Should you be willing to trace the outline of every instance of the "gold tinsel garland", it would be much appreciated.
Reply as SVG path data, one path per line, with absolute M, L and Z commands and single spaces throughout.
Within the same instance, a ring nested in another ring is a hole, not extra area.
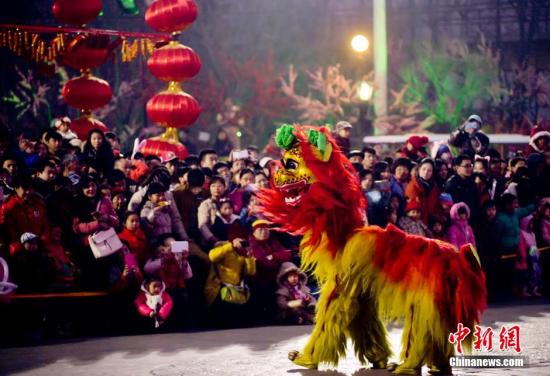
M 42 38 L 40 34 L 26 31 L 12 30 L 0 30 L 0 48 L 7 48 L 17 55 L 26 57 L 36 62 L 51 62 L 64 52 L 68 39 L 68 35 L 61 33 L 57 34 L 54 38 L 48 41 Z M 122 62 L 129 62 L 135 59 L 139 55 L 144 56 L 148 56 L 154 51 L 154 42 L 146 38 L 138 38 L 129 42 L 125 37 L 122 42 L 121 51 L 121 56 Z

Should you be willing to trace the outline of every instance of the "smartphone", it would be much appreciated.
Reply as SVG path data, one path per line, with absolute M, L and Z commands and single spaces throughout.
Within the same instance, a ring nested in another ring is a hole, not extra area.
M 188 253 L 189 251 L 189 242 L 187 241 L 176 241 L 171 244 L 171 249 L 172 253 Z
M 234 151 L 232 155 L 232 159 L 235 160 L 243 159 L 247 159 L 249 158 L 249 154 L 248 150 L 241 150 L 237 151 Z

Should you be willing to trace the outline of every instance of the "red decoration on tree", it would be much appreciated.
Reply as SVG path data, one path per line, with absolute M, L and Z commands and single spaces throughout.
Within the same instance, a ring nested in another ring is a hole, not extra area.
M 98 120 L 88 115 L 85 114 L 79 118 L 72 120 L 70 127 L 72 131 L 76 133 L 79 139 L 83 141 L 87 138 L 89 132 L 92 130 L 98 129 L 104 132 L 108 132 L 109 131 L 105 124 Z
M 167 32 L 172 32 L 183 31 L 193 23 L 197 17 L 198 11 L 196 4 L 193 0 L 155 0 L 147 10 L 145 14 L 145 21 L 150 27 L 158 31 Z
M 201 110 L 197 101 L 190 95 L 181 91 L 167 90 L 157 94 L 148 101 L 146 108 L 148 117 L 154 122 L 161 126 L 166 127 L 182 128 L 190 126 L 197 119 L 200 114 Z
M 147 65 L 152 74 L 157 78 L 166 81 L 184 81 L 189 79 L 199 73 L 201 66 L 201 62 L 194 50 L 175 41 L 171 41 L 170 43 L 163 47 L 155 50 L 148 60 Z
M 81 110 L 92 110 L 106 105 L 110 100 L 112 96 L 112 91 L 110 86 L 107 81 L 100 79 L 89 74 L 84 74 L 80 76 L 72 79 L 65 83 L 62 91 L 62 95 L 68 105 Z
M 52 7 L 52 12 L 55 18 L 61 23 L 81 26 L 96 18 L 103 9 L 102 0 L 56 0 Z

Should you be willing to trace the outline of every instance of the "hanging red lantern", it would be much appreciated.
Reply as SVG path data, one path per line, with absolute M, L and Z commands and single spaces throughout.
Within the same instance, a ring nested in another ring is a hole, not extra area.
M 149 155 L 155 155 L 159 157 L 164 159 L 168 159 L 167 156 L 172 152 L 178 159 L 182 160 L 188 157 L 189 153 L 185 146 L 178 142 L 171 142 L 163 139 L 157 138 L 150 138 L 142 141 L 139 145 L 137 150 L 146 156 Z
M 155 30 L 163 32 L 172 32 L 183 31 L 193 23 L 197 17 L 198 11 L 196 4 L 193 0 L 155 0 L 147 10 L 145 14 L 145 20 L 148 25 Z
M 103 9 L 102 0 L 56 0 L 52 7 L 52 13 L 58 22 L 68 24 L 81 26 L 96 18 Z
M 175 41 L 171 41 L 170 43 L 163 47 L 155 50 L 148 60 L 147 65 L 153 76 L 165 81 L 184 81 L 189 79 L 199 73 L 201 66 L 201 62 L 194 50 Z
M 182 91 L 176 91 L 168 90 L 159 93 L 154 96 L 147 102 L 146 109 L 149 119 L 161 126 L 166 127 L 184 128 L 190 126 L 199 117 L 201 110 L 199 104 L 192 96 Z
M 97 129 L 103 132 L 108 132 L 109 130 L 104 123 L 88 115 L 84 115 L 79 118 L 72 120 L 70 127 L 73 132 L 75 132 L 80 140 L 85 141 L 90 131 Z
M 107 81 L 101 79 L 93 76 L 90 74 L 84 74 L 80 76 L 72 79 L 65 83 L 62 91 L 62 95 L 66 103 L 75 108 L 83 110 L 92 110 L 106 105 L 110 100 L 112 96 L 112 91 L 110 86 Z
M 99 35 L 78 35 L 70 41 L 65 51 L 60 59 L 60 63 L 75 69 L 90 69 L 98 67 L 105 62 L 111 51 L 109 48 L 110 40 L 109 36 Z

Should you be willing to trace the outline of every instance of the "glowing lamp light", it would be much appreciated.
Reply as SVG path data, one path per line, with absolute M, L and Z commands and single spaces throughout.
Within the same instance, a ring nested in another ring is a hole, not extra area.
M 372 97 L 373 91 L 373 87 L 366 82 L 364 80 L 363 83 L 362 81 L 358 90 L 358 95 L 361 101 L 368 101 Z
M 353 37 L 351 41 L 351 46 L 354 51 L 361 53 L 367 51 L 369 46 L 369 42 L 367 38 L 363 35 L 359 34 Z
M 242 138 L 242 132 L 241 131 L 237 131 L 236 134 L 236 136 L 240 138 L 241 136 Z

